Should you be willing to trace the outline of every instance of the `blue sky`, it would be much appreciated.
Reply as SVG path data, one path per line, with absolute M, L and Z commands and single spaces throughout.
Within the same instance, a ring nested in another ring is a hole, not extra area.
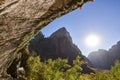
M 48 36 L 52 34 L 53 32 L 62 27 L 65 27 L 69 32 L 71 36 L 74 43 L 79 47 L 82 52 L 83 55 L 87 56 L 90 52 L 95 51 L 99 49 L 108 49 L 113 45 L 117 43 L 117 41 L 120 41 L 120 0 L 94 0 L 96 1 L 85 4 L 82 8 L 83 9 L 78 9 L 62 17 L 55 20 L 44 28 L 42 31 L 45 36 Z M 89 47 L 85 45 L 84 40 L 85 42 L 85 37 L 92 33 L 98 35 L 101 37 L 101 44 L 98 46 L 94 48 Z

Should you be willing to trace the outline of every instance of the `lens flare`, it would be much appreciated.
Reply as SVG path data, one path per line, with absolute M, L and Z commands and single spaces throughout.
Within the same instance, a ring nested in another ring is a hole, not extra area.
M 100 43 L 100 37 L 98 35 L 92 34 L 88 36 L 87 35 L 85 42 L 87 46 L 91 47 L 95 47 L 99 45 Z

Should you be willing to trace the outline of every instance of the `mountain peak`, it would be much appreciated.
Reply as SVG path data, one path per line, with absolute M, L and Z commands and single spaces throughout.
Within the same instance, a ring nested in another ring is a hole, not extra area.
M 69 35 L 69 34 L 65 27 L 63 27 L 59 29 L 52 34 L 51 37 L 60 36 L 67 35 L 65 34 Z
M 72 39 L 69 32 L 67 31 L 65 27 L 63 27 L 59 29 L 50 36 L 50 38 L 61 38 L 65 37 L 66 38 L 72 42 Z

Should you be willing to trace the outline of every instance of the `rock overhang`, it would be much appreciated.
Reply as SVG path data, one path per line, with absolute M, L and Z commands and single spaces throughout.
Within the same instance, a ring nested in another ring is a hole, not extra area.
M 3 0 L 6 2 L 2 2 L 5 4 L 0 5 L 0 51 L 1 49 L 0 54 L 1 59 L 0 60 L 1 65 L 0 66 L 0 74 L 4 74 L 5 73 L 7 68 L 11 63 L 17 56 L 19 51 L 25 47 L 28 43 L 31 38 L 32 37 L 36 35 L 39 31 L 41 29 L 57 18 L 61 17 L 61 16 L 66 14 L 80 7 L 82 7 L 83 4 L 89 1 L 94 1 L 92 0 L 31 0 Z

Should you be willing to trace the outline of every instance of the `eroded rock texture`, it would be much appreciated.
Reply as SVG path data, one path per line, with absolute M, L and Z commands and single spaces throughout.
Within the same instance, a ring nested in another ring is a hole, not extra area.
M 1 0 L 0 3 L 0 76 L 2 77 L 6 77 L 6 71 L 7 69 L 15 58 L 18 56 L 18 57 L 19 59 L 19 55 L 18 55 L 19 51 L 25 47 L 29 41 L 31 37 L 32 37 L 36 34 L 37 34 L 40 29 L 44 27 L 51 22 L 56 18 L 57 18 L 78 8 L 78 7 L 82 7 L 83 4 L 89 1 L 93 1 L 91 0 Z

